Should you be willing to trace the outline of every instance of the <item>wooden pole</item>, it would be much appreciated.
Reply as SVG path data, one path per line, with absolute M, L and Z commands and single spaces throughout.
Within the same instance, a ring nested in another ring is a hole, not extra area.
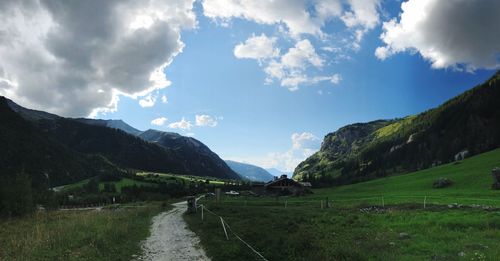
M 202 223 L 204 220 L 204 207 L 205 206 L 201 205 L 201 215 Z

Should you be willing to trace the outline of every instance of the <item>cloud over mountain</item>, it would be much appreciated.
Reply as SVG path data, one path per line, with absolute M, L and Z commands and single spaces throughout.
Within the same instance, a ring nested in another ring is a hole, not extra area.
M 180 39 L 180 30 L 196 27 L 196 17 L 192 10 L 194 0 L 181 0 L 161 1 L 157 0 L 139 1 L 76 1 L 30 0 L 22 1 L 4 0 L 0 4 L 0 95 L 6 95 L 26 106 L 42 109 L 67 116 L 86 116 L 92 113 L 116 109 L 119 94 L 136 97 L 146 95 L 153 90 L 165 87 L 170 84 L 162 71 L 184 47 Z

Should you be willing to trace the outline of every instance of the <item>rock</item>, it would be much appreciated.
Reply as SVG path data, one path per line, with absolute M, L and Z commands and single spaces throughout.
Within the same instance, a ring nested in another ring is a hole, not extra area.
M 399 239 L 405 240 L 403 239 L 409 239 L 410 237 L 410 235 L 408 233 L 402 232 L 400 233 L 399 234 Z
M 442 178 L 440 178 L 433 182 L 433 188 L 444 188 L 449 186 L 452 185 L 452 181 L 450 179 L 441 177 Z
M 454 156 L 455 160 L 455 161 L 459 161 L 464 159 L 469 155 L 469 151 L 468 150 L 464 150 L 458 153 Z
M 392 247 L 394 247 L 396 245 L 395 242 L 391 242 L 388 244 Z
M 466 255 L 465 252 L 461 251 L 463 252 L 459 252 L 458 255 L 460 257 L 464 257 Z

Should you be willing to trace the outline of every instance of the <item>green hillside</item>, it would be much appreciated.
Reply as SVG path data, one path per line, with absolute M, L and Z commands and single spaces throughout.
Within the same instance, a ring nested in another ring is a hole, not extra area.
M 317 186 L 332 186 L 350 184 L 424 169 L 434 166 L 455 161 L 458 154 L 463 152 L 469 156 L 479 154 L 500 147 L 500 107 L 497 103 L 500 99 L 500 72 L 498 72 L 487 81 L 450 100 L 438 107 L 419 114 L 393 120 L 379 120 L 366 123 L 357 123 L 346 126 L 325 136 L 320 150 L 298 165 L 294 172 L 294 178 L 298 180 L 309 181 Z
M 369 200 L 379 203 L 381 196 L 389 203 L 412 202 L 421 202 L 423 197 L 427 196 L 430 203 L 452 203 L 456 202 L 466 204 L 484 204 L 500 206 L 500 191 L 490 189 L 493 181 L 491 171 L 495 167 L 500 167 L 500 149 L 496 149 L 464 160 L 459 163 L 452 163 L 424 170 L 402 175 L 383 178 L 365 182 L 332 188 L 317 189 L 314 194 L 308 198 L 323 198 L 327 197 L 335 202 L 335 200 L 344 200 L 376 197 Z M 438 189 L 432 187 L 433 182 L 440 177 L 450 178 L 453 183 L 450 187 Z

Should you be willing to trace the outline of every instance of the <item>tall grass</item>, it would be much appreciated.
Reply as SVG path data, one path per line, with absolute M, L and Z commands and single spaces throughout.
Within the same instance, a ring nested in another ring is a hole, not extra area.
M 205 202 L 208 208 L 220 215 L 230 225 L 231 229 L 269 260 L 477 260 L 478 256 L 485 259 L 478 260 L 498 260 L 500 250 L 497 246 L 500 235 L 500 212 L 475 209 L 449 209 L 445 206 L 430 206 L 425 210 L 408 205 L 391 206 L 381 212 L 363 212 L 356 206 L 322 209 L 318 206 L 302 206 L 298 207 L 241 205 Z M 222 260 L 260 260 L 257 255 L 230 233 L 227 241 L 219 218 L 206 212 L 202 223 L 200 213 L 184 216 L 190 228 L 200 236 L 201 242 L 207 253 L 215 261 Z M 399 233 L 408 233 L 408 237 L 401 238 Z
M 139 242 L 148 236 L 152 216 L 156 215 L 162 209 L 157 205 L 150 205 L 142 207 L 112 210 L 92 211 L 61 211 L 39 212 L 31 216 L 17 219 L 0 221 L 0 260 L 130 260 L 133 255 L 140 254 Z

